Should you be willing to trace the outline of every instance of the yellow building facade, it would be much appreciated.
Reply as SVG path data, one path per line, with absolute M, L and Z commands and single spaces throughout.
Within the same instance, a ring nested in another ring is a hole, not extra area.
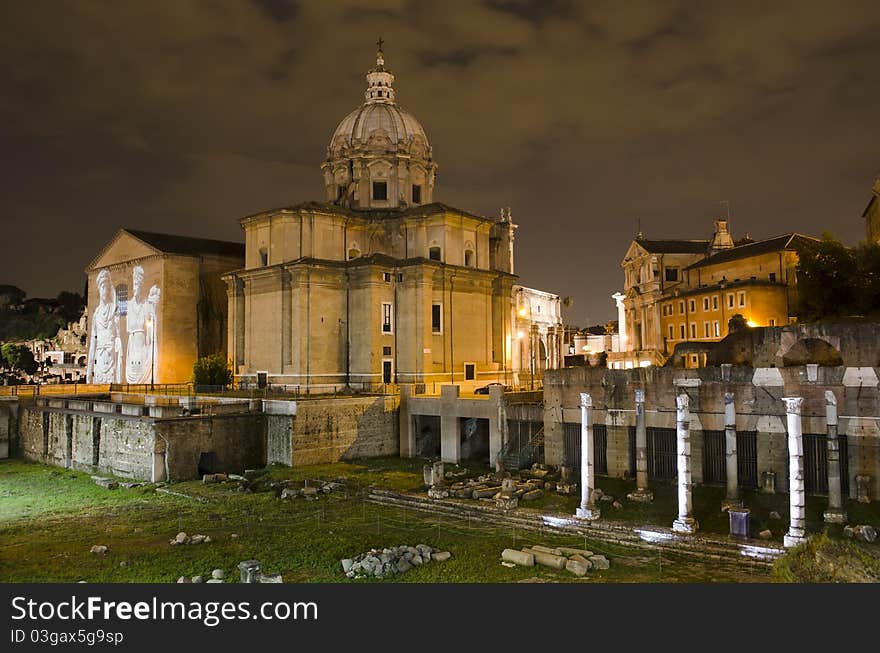
M 221 274 L 241 266 L 244 260 L 244 245 L 238 243 L 147 232 L 122 228 L 87 267 L 89 332 L 86 378 L 89 383 L 107 384 L 169 384 L 186 383 L 192 380 L 194 363 L 200 356 L 226 352 L 226 293 Z
M 717 220 L 713 239 L 691 241 L 637 239 L 631 244 L 623 263 L 626 282 L 623 301 L 626 342 L 624 351 L 610 355 L 611 366 L 628 367 L 663 364 L 679 345 L 694 343 L 693 352 L 683 354 L 686 365 L 696 367 L 705 363 L 704 354 L 699 353 L 699 343 L 717 342 L 728 335 L 728 323 L 733 316 L 741 315 L 749 326 L 782 326 L 796 321 L 796 270 L 799 250 L 816 239 L 794 233 L 759 241 L 746 240 L 734 244 L 725 220 Z
M 523 383 L 520 367 L 528 369 L 532 381 L 537 370 L 560 365 L 558 338 L 562 334 L 557 296 L 527 289 L 515 293 L 514 249 L 516 228 L 508 209 L 498 218 L 485 217 L 434 201 L 434 174 L 437 168 L 429 141 L 419 121 L 396 103 L 393 74 L 387 70 L 381 50 L 374 69 L 368 71 L 365 102 L 341 121 L 331 137 L 322 166 L 326 199 L 267 211 L 240 219 L 246 243 L 245 266 L 223 276 L 227 286 L 229 355 L 239 384 L 280 385 L 309 394 L 347 388 L 372 389 L 399 383 L 429 384 L 456 383 L 474 387 L 493 381 Z M 518 310 L 554 302 L 557 309 L 530 321 L 526 359 Z

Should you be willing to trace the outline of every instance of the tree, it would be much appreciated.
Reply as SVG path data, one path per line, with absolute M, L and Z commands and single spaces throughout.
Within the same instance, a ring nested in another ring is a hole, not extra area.
M 797 272 L 799 307 L 799 317 L 803 320 L 814 320 L 845 315 L 851 315 L 857 312 L 854 283 L 858 275 L 855 253 L 826 232 L 820 241 L 808 245 L 800 251 Z
M 876 316 L 880 311 L 880 244 L 866 243 L 854 249 L 848 248 L 827 232 L 818 243 L 810 244 L 800 252 L 797 271 L 799 306 L 799 318 L 807 322 L 830 318 L 856 316 Z
M 76 322 L 82 314 L 85 303 L 83 297 L 79 294 L 67 291 L 62 291 L 57 295 L 57 300 L 61 314 L 67 322 Z
M 742 314 L 736 313 L 738 314 L 733 315 L 728 322 L 728 333 L 731 334 L 745 330 L 749 328 L 747 321 Z
M 216 353 L 198 359 L 194 365 L 193 372 L 194 384 L 197 386 L 219 386 L 226 387 L 232 383 L 233 379 L 233 375 L 230 363 L 221 353 Z
M 12 370 L 20 370 L 28 374 L 33 374 L 37 368 L 37 364 L 31 351 L 27 346 L 11 343 L 7 343 L 0 348 L 5 364 Z

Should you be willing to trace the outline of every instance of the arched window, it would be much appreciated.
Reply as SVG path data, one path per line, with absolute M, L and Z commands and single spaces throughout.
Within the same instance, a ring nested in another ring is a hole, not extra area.
M 268 265 L 268 252 L 266 247 L 262 247 L 259 251 L 260 259 L 260 264 L 264 267 Z

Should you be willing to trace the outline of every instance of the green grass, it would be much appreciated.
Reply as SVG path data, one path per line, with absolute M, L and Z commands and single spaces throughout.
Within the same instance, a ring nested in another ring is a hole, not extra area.
M 300 468 L 270 467 L 266 477 L 296 479 L 347 476 L 352 494 L 347 498 L 335 493 L 310 502 L 304 499 L 278 500 L 273 492 L 238 493 L 232 484 L 205 485 L 195 482 L 175 484 L 174 490 L 204 498 L 204 503 L 136 488 L 108 490 L 96 486 L 86 474 L 17 461 L 0 461 L 0 582 L 173 582 L 180 576 L 209 575 L 213 568 L 223 568 L 231 579 L 238 578 L 237 563 L 246 559 L 259 559 L 267 573 L 282 573 L 286 582 L 512 582 L 531 579 L 565 582 L 767 582 L 769 573 L 738 563 L 706 563 L 676 554 L 648 551 L 512 529 L 500 528 L 365 503 L 354 491 L 372 484 L 403 491 L 420 488 L 422 462 L 394 458 Z M 339 560 L 374 548 L 422 543 L 453 552 L 451 561 L 420 566 L 397 578 L 349 581 L 342 574 Z M 500 552 L 506 547 L 520 547 L 537 543 L 586 547 L 610 557 L 611 570 L 592 572 L 582 581 L 569 574 L 540 567 L 510 569 L 500 565 Z M 172 547 L 168 541 L 180 531 L 210 535 L 214 543 Z M 111 547 L 103 558 L 88 553 L 94 543 Z

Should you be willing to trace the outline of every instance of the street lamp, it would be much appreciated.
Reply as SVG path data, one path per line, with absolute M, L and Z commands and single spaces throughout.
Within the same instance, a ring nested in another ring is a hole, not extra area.
M 151 381 L 150 385 L 151 393 L 154 389 L 154 374 L 155 352 L 155 331 L 153 327 L 154 321 L 152 316 L 148 316 L 145 321 L 145 325 L 149 328 L 151 337 Z

